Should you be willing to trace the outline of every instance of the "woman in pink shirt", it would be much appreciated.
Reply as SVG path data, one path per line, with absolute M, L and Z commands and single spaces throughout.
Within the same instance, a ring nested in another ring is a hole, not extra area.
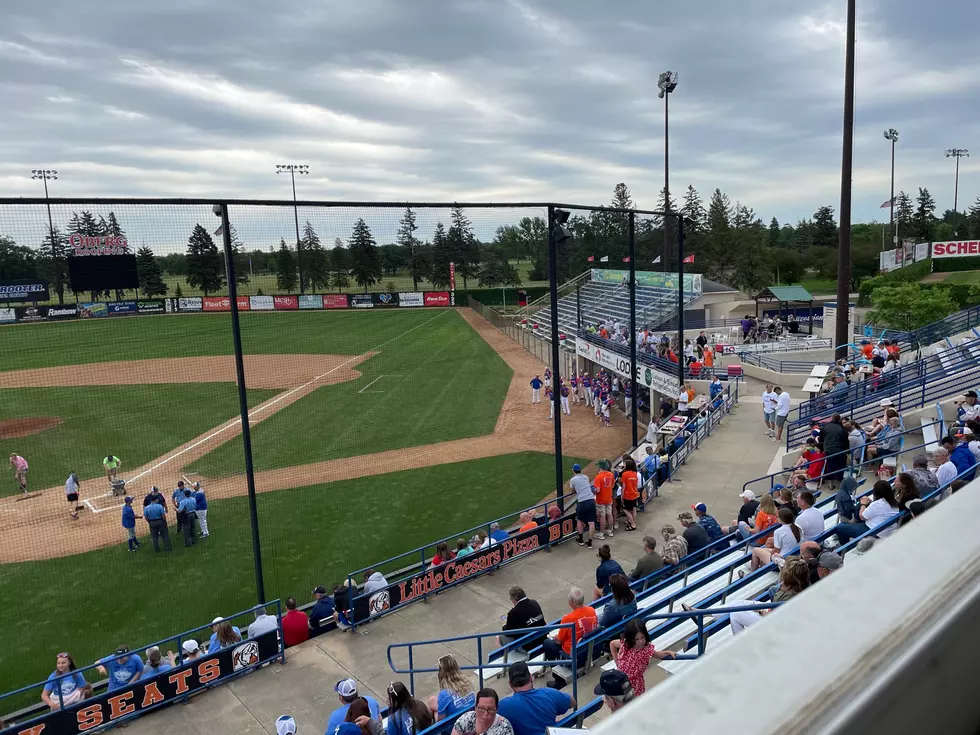
M 633 620 L 625 626 L 624 633 L 619 641 L 610 641 L 610 651 L 618 669 L 627 675 L 637 696 L 645 691 L 645 682 L 644 675 L 651 659 L 661 660 L 674 658 L 675 654 L 671 651 L 657 652 L 650 641 L 649 635 L 644 622 L 639 620 Z
M 27 494 L 27 474 L 29 466 L 25 459 L 13 452 L 10 456 L 10 465 L 14 472 L 15 479 L 20 485 L 22 491 Z

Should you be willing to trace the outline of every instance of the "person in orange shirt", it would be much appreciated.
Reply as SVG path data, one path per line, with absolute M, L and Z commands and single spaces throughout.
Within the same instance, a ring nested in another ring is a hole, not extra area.
M 619 478 L 623 489 L 623 504 L 626 517 L 626 531 L 636 531 L 636 509 L 640 495 L 639 490 L 639 479 L 637 467 L 634 460 L 627 455 L 624 459 L 624 467 Z
M 527 511 L 523 511 L 520 516 L 521 525 L 518 532 L 523 533 L 537 528 L 537 524 L 533 521 L 531 513 Z
M 594 608 L 585 604 L 585 593 L 581 588 L 571 587 L 567 601 L 571 611 L 561 618 L 560 623 L 565 624 L 575 623 L 576 645 L 598 628 L 598 617 Z M 570 658 L 576 663 L 575 652 L 571 651 L 572 637 L 571 628 L 560 628 L 555 638 L 546 638 L 542 645 L 545 661 L 552 661 Z M 549 682 L 548 687 L 561 689 L 568 683 L 552 671 L 555 681 Z M 571 665 L 572 670 L 577 671 L 577 665 Z
M 710 345 L 706 345 L 704 349 L 704 355 L 703 359 L 705 367 L 709 369 L 713 368 L 714 364 L 714 352 Z
M 594 477 L 594 485 L 597 490 L 596 499 L 598 532 L 594 538 L 601 539 L 614 536 L 613 492 L 616 479 L 610 469 L 610 462 L 606 460 L 598 460 L 597 465 L 601 471 Z

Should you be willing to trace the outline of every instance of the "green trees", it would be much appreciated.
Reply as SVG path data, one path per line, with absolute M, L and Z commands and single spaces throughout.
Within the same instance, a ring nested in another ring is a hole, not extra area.
M 140 290 L 145 297 L 150 298 L 167 293 L 168 287 L 163 278 L 163 273 L 161 265 L 149 247 L 143 246 L 138 249 L 136 254 L 137 262 L 137 271 Z
M 189 239 L 186 253 L 187 269 L 186 281 L 191 287 L 198 288 L 206 295 L 220 291 L 224 284 L 222 260 L 217 248 L 209 232 L 202 225 L 196 224 Z
M 322 246 L 320 239 L 310 221 L 305 222 L 302 232 L 303 264 L 305 285 L 312 291 L 317 291 L 328 288 L 330 284 L 330 265 L 328 253 Z
M 373 285 L 379 281 L 382 275 L 381 263 L 377 245 L 369 228 L 363 218 L 359 218 L 354 225 L 348 243 L 348 251 L 350 271 L 356 283 L 362 287 L 366 293 L 369 286 Z
M 868 321 L 875 325 L 899 330 L 910 331 L 940 319 L 956 311 L 957 307 L 951 298 L 949 290 L 944 288 L 924 288 L 918 284 L 907 283 L 895 286 L 880 286 L 873 291 L 871 297 L 873 308 L 868 313 Z
M 69 254 L 68 238 L 55 227 L 46 235 L 38 253 L 38 274 L 46 278 L 52 286 L 58 298 L 59 304 L 64 304 L 64 291 L 70 287 L 67 258 Z
M 281 291 L 290 292 L 297 288 L 299 279 L 296 264 L 296 259 L 283 238 L 281 238 L 280 245 L 276 253 L 276 279 L 277 289 Z
M 476 274 L 480 258 L 479 249 L 473 230 L 472 224 L 466 215 L 462 207 L 456 205 L 451 209 L 450 220 L 450 226 L 447 236 L 447 241 L 452 254 L 452 260 L 455 264 L 457 274 L 462 277 L 464 289 L 468 288 L 468 278 Z

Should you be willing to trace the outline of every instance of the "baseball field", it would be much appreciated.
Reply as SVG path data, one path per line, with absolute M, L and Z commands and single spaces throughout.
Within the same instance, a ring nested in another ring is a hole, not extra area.
M 0 593 L 15 613 L 0 633 L 0 679 L 13 687 L 46 677 L 57 652 L 67 650 L 87 664 L 123 642 L 136 647 L 255 603 L 255 583 L 230 320 L 226 313 L 117 318 L 11 326 L 0 329 L 0 451 L 21 454 L 30 464 L 28 498 L 7 472 L 0 487 Z M 554 492 L 553 428 L 544 405 L 530 406 L 528 380 L 545 367 L 469 309 L 242 314 L 242 334 L 266 593 L 269 598 L 295 596 L 305 604 L 315 584 L 337 584 L 349 572 L 538 502 Z M 173 552 L 154 554 L 144 521 L 137 521 L 143 547 L 130 554 L 121 522 L 121 498 L 110 494 L 101 459 L 110 453 L 119 457 L 136 509 L 152 484 L 169 496 L 179 478 L 201 482 L 208 496 L 210 536 L 188 549 L 172 534 Z M 612 455 L 629 444 L 626 424 L 602 430 L 590 411 L 578 410 L 562 424 L 565 464 Z M 69 518 L 63 483 L 71 470 L 80 477 L 83 508 L 77 521 Z

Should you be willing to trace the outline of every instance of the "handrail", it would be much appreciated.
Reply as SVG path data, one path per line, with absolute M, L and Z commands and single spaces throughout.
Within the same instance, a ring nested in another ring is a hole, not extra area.
M 483 638 L 495 638 L 499 636 L 500 632 L 486 632 L 419 641 L 389 644 L 386 650 L 387 661 L 392 671 L 398 674 L 408 674 L 410 678 L 410 693 L 415 694 L 414 678 L 416 673 L 434 673 L 439 671 L 438 667 L 417 668 L 414 664 L 414 648 L 418 646 L 439 645 L 461 641 L 475 640 L 477 644 L 477 665 L 459 665 L 460 670 L 474 670 L 478 672 L 480 688 L 484 687 L 484 677 L 483 670 L 487 668 L 499 669 L 500 665 L 492 664 L 489 660 L 483 665 Z M 551 632 L 567 629 L 571 634 L 571 655 L 567 658 L 557 659 L 544 662 L 546 666 L 567 665 L 574 670 L 577 664 L 575 654 L 578 643 L 577 623 L 548 624 L 532 628 L 513 629 L 506 631 L 507 636 L 532 634 L 534 638 L 547 636 Z M 408 649 L 408 669 L 398 669 L 392 659 L 393 649 Z M 577 674 L 573 679 L 573 697 L 577 700 Z
M 790 468 L 784 468 L 776 472 L 750 480 L 743 484 L 743 491 L 749 489 L 749 485 L 770 479 L 770 490 L 774 484 L 772 481 L 775 477 L 792 473 L 797 470 L 801 470 L 813 464 L 823 462 L 832 457 L 838 457 L 842 455 L 852 455 L 859 450 L 851 448 L 828 455 L 820 459 L 807 461 L 801 465 Z M 903 436 L 917 432 L 925 427 L 944 423 L 941 419 L 913 427 L 893 435 Z M 859 462 L 850 462 L 848 466 L 853 468 L 880 461 L 880 457 Z M 824 473 L 816 477 L 807 479 L 809 481 L 817 481 L 846 469 L 842 468 L 830 473 Z M 927 447 L 928 442 L 902 449 L 902 453 L 909 452 L 915 449 Z M 868 445 L 867 440 L 864 446 Z M 874 443 L 874 439 L 869 443 Z

